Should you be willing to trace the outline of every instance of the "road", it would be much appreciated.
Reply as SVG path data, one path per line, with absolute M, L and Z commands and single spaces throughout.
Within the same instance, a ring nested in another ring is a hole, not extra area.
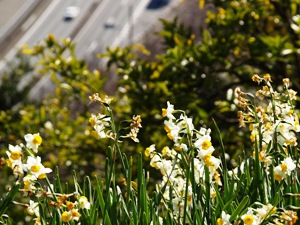
M 144 32 L 148 30 L 157 20 L 163 16 L 179 3 L 179 0 L 172 0 L 167 7 L 159 8 L 155 10 L 148 10 L 147 6 L 151 0 L 103 0 L 99 6 L 86 24 L 74 38 L 74 41 L 77 42 L 76 50 L 76 54 L 79 58 L 88 59 L 95 56 L 95 53 L 104 52 L 107 46 L 112 47 L 120 46 L 121 47 L 137 42 Z M 114 26 L 110 28 L 105 27 L 105 23 L 111 18 L 114 18 Z
M 140 14 L 149 0 L 103 0 L 97 9 L 86 24 L 74 38 L 77 43 L 76 53 L 78 57 L 85 58 L 96 50 L 100 51 L 104 51 L 107 45 L 112 47 L 117 45 L 122 46 L 120 45 L 130 44 L 131 41 L 129 36 L 129 32 L 133 25 L 134 15 Z M 114 23 L 113 27 L 108 28 L 104 25 L 109 19 L 113 19 Z M 123 43 L 120 42 L 123 40 Z
M 76 54 L 79 58 L 89 60 L 90 57 L 96 58 L 96 53 L 104 52 L 107 45 L 111 47 L 118 46 L 123 47 L 134 42 L 161 17 L 167 12 L 171 10 L 173 5 L 177 5 L 180 0 L 170 0 L 170 5 L 154 10 L 148 10 L 146 7 L 150 0 L 52 0 L 50 4 L 38 19 L 33 17 L 24 22 L 22 29 L 26 30 L 26 32 L 13 48 L 6 55 L 6 60 L 11 61 L 14 57 L 18 49 L 25 44 L 32 46 L 46 37 L 51 33 L 58 39 L 63 38 L 70 37 L 77 43 Z M 80 7 L 80 15 L 71 21 L 64 21 L 63 17 L 66 7 L 71 5 Z M 38 96 L 42 97 L 47 91 L 44 87 L 49 85 L 49 81 L 46 77 L 33 88 L 35 91 L 30 96 Z M 105 28 L 105 22 L 110 18 L 114 18 L 114 26 L 110 28 Z M 5 60 L 0 63 L 0 71 L 5 67 Z
M 93 4 L 94 0 L 63 0 L 65 1 L 59 0 L 52 0 L 51 3 L 43 14 L 21 40 L 19 42 L 21 46 L 24 43 L 28 44 L 31 46 L 37 42 L 42 40 L 46 37 L 51 33 L 58 39 L 63 38 L 69 37 L 72 31 L 80 21 L 84 17 L 85 13 L 89 8 Z M 77 6 L 82 10 L 78 17 L 73 20 L 67 21 L 63 21 L 63 16 L 66 8 L 71 5 Z
M 5 60 L 10 61 L 13 59 L 16 54 L 17 50 L 25 44 L 27 44 L 32 47 L 35 44 L 41 41 L 51 33 L 58 39 L 63 38 L 69 37 L 72 33 L 75 28 L 80 25 L 81 20 L 85 18 L 85 12 L 87 12 L 89 8 L 93 6 L 95 0 L 53 0 L 50 4 L 39 18 L 37 20 L 35 14 L 28 18 L 26 22 L 23 23 L 22 29 L 28 30 L 26 32 L 20 39 L 16 44 L 5 56 Z M 71 5 L 74 5 L 80 7 L 81 11 L 78 17 L 73 20 L 69 21 L 64 21 L 63 17 L 66 7 Z M 5 61 L 0 62 L 0 71 L 5 67 Z
M 11 61 L 19 48 L 25 44 L 32 46 L 46 37 L 51 33 L 58 39 L 63 38 L 70 37 L 77 43 L 76 54 L 79 58 L 88 60 L 90 57 L 94 57 L 95 53 L 104 52 L 107 45 L 111 47 L 118 46 L 123 47 L 136 41 L 141 34 L 145 32 L 158 18 L 162 17 L 174 5 L 178 4 L 179 0 L 170 0 L 169 6 L 153 10 L 147 10 L 146 7 L 150 0 L 52 0 L 50 4 L 37 20 L 35 13 L 25 21 L 22 27 L 26 32 L 17 43 L 14 48 L 9 51 L 5 56 L 6 60 Z M 64 21 L 63 17 L 66 7 L 72 5 L 80 7 L 80 13 L 78 17 L 70 21 Z M 105 28 L 104 24 L 109 18 L 113 18 L 115 25 L 111 28 Z M 0 71 L 5 67 L 5 60 L 0 63 Z

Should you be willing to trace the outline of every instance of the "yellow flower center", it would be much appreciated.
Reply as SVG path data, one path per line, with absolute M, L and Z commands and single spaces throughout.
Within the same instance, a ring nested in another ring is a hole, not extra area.
M 148 146 L 145 150 L 145 156 L 148 157 L 150 156 L 150 148 Z
M 211 194 L 211 198 L 215 198 L 216 196 L 216 192 L 212 192 Z
M 280 165 L 280 166 L 282 170 L 282 171 L 286 172 L 287 170 L 287 165 L 283 163 Z
M 154 167 L 155 169 L 159 169 L 159 168 L 157 164 L 157 162 L 150 162 L 150 166 Z
M 248 225 L 252 225 L 253 221 L 254 221 L 254 217 L 252 215 L 248 215 L 244 217 L 246 218 L 243 219 L 244 224 Z
M 271 77 L 271 75 L 270 74 L 266 74 L 263 76 L 266 81 L 271 82 L 272 82 Z
M 217 221 L 217 225 L 223 225 L 224 223 L 224 222 L 222 218 L 218 218 Z
M 38 172 L 40 170 L 40 166 L 38 165 L 35 165 L 31 166 L 30 170 L 33 172 Z
M 202 149 L 204 150 L 206 150 L 213 145 L 212 144 L 210 141 L 206 140 L 204 140 L 202 144 Z
M 171 131 L 171 130 L 168 126 L 164 126 L 165 131 L 168 133 L 172 132 Z
M 167 135 L 170 140 L 173 140 L 174 137 L 170 134 L 172 133 L 168 133 Z
M 42 143 L 42 139 L 41 136 L 37 135 L 34 135 L 33 142 L 32 140 L 33 144 L 41 145 L 40 144 Z
M 164 107 L 162 110 L 162 116 L 165 117 L 166 117 L 167 111 Z
M 162 150 L 162 154 L 163 156 L 166 155 L 169 150 L 169 149 L 166 145 Z
M 66 203 L 66 207 L 69 209 L 73 209 L 75 206 L 73 202 L 67 201 Z
M 260 163 L 261 162 L 265 162 L 264 161 L 266 158 L 265 153 L 259 152 L 259 156 L 258 154 L 259 158 Z
M 69 221 L 71 217 L 71 215 L 69 213 L 65 211 L 65 212 L 62 213 L 61 218 L 63 222 L 69 222 Z
M 42 175 L 41 173 L 38 177 L 38 179 L 45 179 L 46 178 L 46 174 L 44 172 Z
M 213 166 L 214 165 L 212 161 L 211 160 L 211 155 L 209 154 L 205 156 L 204 156 L 203 160 L 207 167 L 208 166 Z
M 77 211 L 73 209 L 71 212 L 72 217 L 80 217 L 80 213 Z
M 88 203 L 88 199 L 84 196 L 80 196 L 79 200 L 79 204 L 82 205 L 80 206 L 84 208 L 85 204 Z
M 24 189 L 27 190 L 29 189 L 30 182 L 28 181 L 24 181 Z
M 92 126 L 95 126 L 95 120 L 93 118 L 89 118 L 89 121 Z
M 16 160 L 20 158 L 21 157 L 21 153 L 19 152 L 11 152 L 10 158 L 14 160 Z
M 250 136 L 250 138 L 251 142 L 255 142 L 257 134 L 257 132 L 255 131 L 253 131 Z
M 34 212 L 30 210 L 27 210 L 27 213 L 32 216 L 34 215 Z
M 180 146 L 175 146 L 175 150 L 177 151 L 181 151 L 182 149 L 182 147 Z
M 283 177 L 278 174 L 275 174 L 274 177 L 274 179 L 278 181 L 282 181 L 283 178 L 281 178 Z

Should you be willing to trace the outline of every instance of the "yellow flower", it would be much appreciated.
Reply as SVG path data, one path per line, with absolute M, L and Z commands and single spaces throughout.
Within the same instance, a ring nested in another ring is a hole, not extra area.
M 217 225 L 223 225 L 224 223 L 224 222 L 222 218 L 218 218 L 217 221 Z
M 79 204 L 81 208 L 90 209 L 90 204 L 87 198 L 88 197 L 82 196 L 80 196 L 79 199 Z
M 204 162 L 206 166 L 213 166 L 214 164 L 211 160 L 211 154 L 207 154 L 209 155 L 205 155 L 203 159 Z
M 271 77 L 271 75 L 270 74 L 266 74 L 263 76 L 265 81 L 270 82 L 272 82 Z
M 256 83 L 260 84 L 260 83 L 262 80 L 263 79 L 256 74 L 255 73 L 252 77 L 252 81 L 256 82 Z
M 165 146 L 162 150 L 162 155 L 165 156 L 169 153 L 167 152 L 170 152 L 170 150 L 168 146 Z
M 72 220 L 78 221 L 80 217 L 80 213 L 76 210 L 78 209 L 72 209 L 71 212 L 71 216 Z
M 216 192 L 212 192 L 210 196 L 212 197 L 210 198 L 215 198 L 216 196 Z
M 167 113 L 167 110 L 164 108 L 162 108 L 162 116 L 165 117 L 166 117 Z
M 282 171 L 286 172 L 287 170 L 287 165 L 285 163 L 281 163 L 283 164 L 280 164 L 280 168 L 281 166 Z
M 274 179 L 278 181 L 282 181 L 283 179 L 283 177 L 282 176 L 278 174 L 274 174 Z
M 168 117 L 170 119 L 175 119 L 175 118 L 172 114 L 174 111 L 174 105 L 170 104 L 169 100 L 168 102 L 167 100 L 167 109 L 163 108 L 162 111 L 162 116 L 164 117 Z
M 96 124 L 95 120 L 92 116 L 90 119 L 89 117 L 89 121 L 92 127 L 93 125 L 93 128 Z
M 27 163 L 25 164 L 25 168 L 33 175 L 40 179 L 42 179 L 46 177 L 46 175 L 44 174 L 49 173 L 53 171 L 49 168 L 44 167 L 41 162 L 41 158 L 39 156 L 35 157 L 29 156 L 27 159 Z
M 69 210 L 74 208 L 75 206 L 76 205 L 72 202 L 68 201 L 66 203 L 67 210 L 68 208 Z
M 243 218 L 243 222 L 247 225 L 252 225 L 253 221 L 254 221 L 254 217 L 251 215 L 247 215 Z
M 151 157 L 151 159 L 154 155 L 154 153 L 156 149 L 155 150 L 155 146 L 153 143 L 152 145 L 146 148 L 145 151 L 145 156 L 147 157 Z
M 171 140 L 175 139 L 174 138 L 171 133 L 167 133 L 167 137 Z
M 62 221 L 65 222 L 69 222 L 71 219 L 71 215 L 68 211 L 64 211 L 61 216 Z
M 32 139 L 33 144 L 40 145 L 42 143 L 42 139 L 40 135 L 36 134 L 33 135 L 33 141 Z
M 289 78 L 285 78 L 282 80 L 284 84 L 288 87 L 289 87 L 290 83 L 290 82 Z
M 42 139 L 38 132 L 37 134 L 26 134 L 24 137 L 24 138 L 26 142 L 26 146 L 27 148 L 31 148 L 36 154 L 37 152 L 37 150 L 39 146 L 42 142 Z
M 105 94 L 104 98 L 101 98 L 98 93 L 97 93 L 93 94 L 93 95 L 89 97 L 91 101 L 97 101 L 103 104 L 107 104 L 109 105 L 113 99 L 113 98 L 110 97 L 106 95 Z
M 217 225 L 229 225 L 231 224 L 229 220 L 230 219 L 230 215 L 225 213 L 226 212 L 222 211 L 221 216 L 221 217 L 217 219 Z
M 13 146 L 14 145 L 9 145 L 9 151 L 6 152 L 9 158 L 13 160 L 17 160 L 21 158 L 20 157 L 22 156 L 22 150 L 20 146 L 19 145 Z

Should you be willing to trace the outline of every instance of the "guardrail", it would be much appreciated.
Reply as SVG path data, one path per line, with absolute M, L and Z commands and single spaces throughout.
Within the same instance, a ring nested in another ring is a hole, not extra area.
M 43 2 L 43 0 L 29 0 L 31 1 L 27 1 L 15 15 L 5 26 L 0 29 L 0 48 L 9 40 L 14 33 L 16 33 L 21 26 Z

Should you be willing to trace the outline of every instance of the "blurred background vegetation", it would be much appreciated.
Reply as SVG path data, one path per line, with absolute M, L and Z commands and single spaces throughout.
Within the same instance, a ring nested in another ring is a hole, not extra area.
M 222 133 L 226 150 L 230 157 L 234 160 L 244 151 L 250 153 L 251 149 L 248 132 L 239 128 L 236 114 L 237 108 L 234 102 L 234 96 L 230 95 L 229 89 L 233 90 L 237 87 L 247 90 L 251 84 L 252 74 L 271 74 L 274 83 L 281 84 L 282 78 L 289 77 L 292 82 L 294 90 L 299 91 L 300 87 L 300 0 L 278 1 L 274 0 L 232 1 L 205 1 L 204 6 L 196 1 L 185 0 L 173 13 L 171 18 L 161 20 L 158 31 L 147 34 L 141 43 L 123 48 L 112 49 L 108 47 L 106 52 L 100 53 L 94 60 L 106 60 L 108 66 L 99 68 L 92 66 L 98 64 L 77 59 L 74 49 L 75 45 L 71 40 L 57 40 L 51 34 L 33 48 L 24 46 L 18 57 L 1 76 L 0 89 L 0 141 L 1 157 L 5 158 L 8 145 L 22 142 L 25 133 L 39 133 L 43 138 L 40 154 L 48 167 L 59 166 L 62 177 L 67 179 L 74 169 L 81 179 L 83 174 L 102 176 L 105 156 L 108 144 L 105 140 L 99 140 L 91 135 L 92 128 L 87 121 L 91 114 L 99 109 L 90 104 L 88 96 L 95 92 L 108 93 L 114 96 L 113 106 L 117 119 L 128 119 L 137 114 L 141 115 L 143 127 L 139 135 L 140 143 L 123 142 L 123 150 L 128 156 L 132 156 L 154 143 L 158 150 L 169 144 L 163 129 L 163 120 L 161 110 L 169 100 L 178 109 L 184 109 L 194 120 L 196 124 L 213 128 L 212 119 L 215 119 Z M 47 96 L 36 90 L 42 82 L 48 82 Z M 3 167 L 1 178 L 7 178 L 11 175 Z M 218 149 L 219 141 L 213 140 L 214 146 Z M 149 175 L 155 180 L 154 170 Z M 1 179 L 0 183 L 6 183 L 7 179 Z M 232 160 L 229 165 L 234 164 Z

